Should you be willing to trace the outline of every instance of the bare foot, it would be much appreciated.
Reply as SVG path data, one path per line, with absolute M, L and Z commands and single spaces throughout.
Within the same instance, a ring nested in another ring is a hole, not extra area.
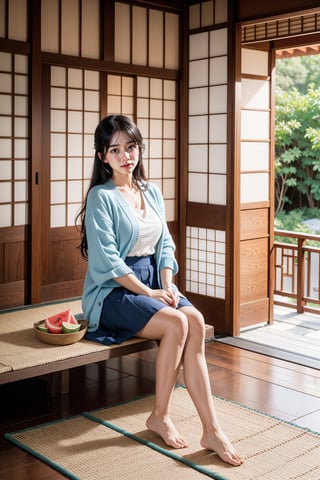
M 151 414 L 146 423 L 147 428 L 155 433 L 159 435 L 166 444 L 167 445 L 177 449 L 184 448 L 188 447 L 188 445 L 176 429 L 174 425 L 169 417 L 160 417 L 162 418 L 157 417 L 153 414 Z
M 226 436 L 222 431 L 216 431 L 206 434 L 204 433 L 200 443 L 202 447 L 216 452 L 217 455 L 225 462 L 235 466 L 239 466 L 243 463 L 243 459 L 238 455 L 231 443 Z

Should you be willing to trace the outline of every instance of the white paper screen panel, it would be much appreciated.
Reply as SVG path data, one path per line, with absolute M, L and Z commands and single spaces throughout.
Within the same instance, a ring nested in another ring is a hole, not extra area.
M 257 140 L 261 141 L 269 139 L 270 131 L 270 116 L 269 112 L 265 111 L 247 110 L 242 110 L 241 115 L 241 140 Z
M 118 114 L 120 113 L 127 116 L 132 117 L 134 113 L 134 79 L 133 77 L 117 75 L 107 75 L 107 114 Z
M 139 65 L 147 65 L 147 11 L 145 8 L 137 7 L 132 6 L 132 63 Z
M 69 0 L 66 2 L 61 2 L 61 53 L 68 55 L 80 56 L 80 45 L 79 41 L 80 37 L 80 23 L 79 8 L 79 4 L 78 0 Z
M 28 224 L 28 208 L 29 198 L 28 189 L 29 175 L 28 136 L 29 122 L 28 99 L 28 56 L 0 52 L 0 114 L 1 118 L 0 125 L 0 227 L 8 227 Z
M 76 69 L 70 69 L 62 67 L 51 67 L 51 100 L 50 123 L 50 228 L 70 226 L 74 225 L 75 218 L 81 207 L 82 201 L 87 190 L 92 168 L 94 155 L 93 141 L 95 129 L 100 119 L 99 72 Z
M 225 232 L 218 230 L 209 229 L 187 226 L 186 231 L 186 290 L 197 294 L 224 299 L 225 297 Z
M 227 31 L 224 27 L 216 31 L 199 33 L 190 36 L 189 43 L 190 51 L 189 74 L 189 143 L 188 186 L 188 200 L 192 202 L 222 205 L 226 205 L 226 152 L 227 130 Z
M 252 49 L 242 48 L 241 53 L 241 70 L 243 74 L 247 74 L 267 76 L 268 74 L 268 52 L 255 50 Z
M 216 25 L 227 21 L 227 0 L 207 0 L 202 2 L 196 3 L 189 7 L 189 26 L 190 30 L 205 27 Z
M 122 63 L 130 63 L 131 59 L 131 53 L 130 40 L 131 36 L 130 13 L 130 5 L 125 4 L 117 2 L 115 2 L 115 29 L 114 48 L 115 60 Z
M 176 204 L 177 198 L 175 174 L 176 170 L 176 157 L 177 153 L 176 137 L 176 81 L 164 80 L 155 78 L 137 77 L 137 123 L 141 131 L 145 143 L 144 164 L 147 178 L 158 185 L 162 192 L 164 197 L 167 221 L 174 221 L 176 218 Z
M 28 9 L 27 4 L 27 0 L 11 0 L 6 2 L 1 0 L 0 5 L 0 37 L 4 38 L 6 37 L 11 40 L 14 40 L 26 42 L 28 39 L 27 27 Z M 7 30 L 6 27 L 6 22 L 8 19 Z
M 241 144 L 241 150 L 240 154 L 241 158 L 241 168 L 240 166 L 242 172 L 257 171 L 267 171 L 269 168 L 269 156 L 270 146 L 269 142 L 244 142 L 244 140 Z
M 264 109 L 268 110 L 270 103 L 270 86 L 268 81 L 264 80 L 244 78 L 243 77 L 241 85 L 241 107 L 248 109 Z
M 241 203 L 264 202 L 269 200 L 269 175 L 266 171 L 266 173 L 259 173 L 241 174 Z
M 82 16 L 81 39 L 81 56 L 88 58 L 100 58 L 99 33 L 100 17 L 99 0 L 82 0 Z
M 41 49 L 46 52 L 57 53 L 59 52 L 59 31 L 60 33 L 59 24 L 59 15 L 58 0 L 42 0 L 41 5 Z
M 132 63 L 137 65 L 171 69 L 179 69 L 179 15 L 154 9 L 137 6 L 133 6 L 119 2 L 115 2 L 115 20 L 114 43 L 114 51 L 115 61 L 123 63 Z
M 240 178 L 240 199 L 242 204 L 260 202 L 268 202 L 270 198 L 270 86 L 270 82 L 268 78 L 268 53 L 246 48 L 242 48 L 242 64 L 241 68 L 242 72 L 246 77 L 242 78 L 241 89 L 241 139 L 240 162 L 241 173 Z M 248 78 L 251 74 L 252 78 Z
M 149 65 L 153 67 L 157 67 L 162 68 L 163 64 L 164 52 L 162 48 L 160 48 L 161 44 L 159 42 L 163 38 L 164 32 L 163 34 L 164 24 L 164 19 L 163 15 L 161 11 L 151 10 L 149 18 L 150 23 L 149 40 L 149 49 L 154 53 L 150 57 Z
M 165 39 L 164 37 L 165 44 L 165 60 L 164 62 L 165 68 L 172 69 L 179 69 L 179 19 L 178 15 L 165 12 Z M 153 48 L 153 53 L 149 56 L 151 61 L 152 55 L 155 53 Z
M 193 60 L 200 59 L 208 57 L 209 53 L 208 54 L 209 50 L 208 35 L 207 33 L 200 33 L 198 34 L 194 34 L 189 37 L 189 61 Z
M 99 0 L 70 0 L 61 2 L 58 0 L 41 0 L 41 50 L 48 52 L 98 59 L 100 58 L 99 31 L 100 29 L 100 13 Z

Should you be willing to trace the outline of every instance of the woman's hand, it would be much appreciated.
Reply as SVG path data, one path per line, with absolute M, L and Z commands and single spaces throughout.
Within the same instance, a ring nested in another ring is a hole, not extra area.
M 134 293 L 144 295 L 161 301 L 167 305 L 176 308 L 179 302 L 179 298 L 178 293 L 174 288 L 171 288 L 171 283 L 166 279 L 164 288 L 160 289 L 152 289 L 141 282 L 136 276 L 132 274 L 127 275 L 122 277 L 114 278 L 120 285 Z
M 168 289 L 153 289 L 155 290 L 150 289 L 150 292 L 148 296 L 149 296 L 156 299 L 161 301 L 166 304 L 175 308 L 177 307 L 179 301 L 178 297 L 178 293 L 170 288 L 166 288 Z
M 170 286 L 166 291 L 171 297 L 172 301 L 171 304 L 173 308 L 177 308 L 179 301 L 179 297 L 178 293 L 175 289 L 171 289 Z
M 167 301 L 166 302 L 174 308 L 177 308 L 177 306 L 179 302 L 179 296 L 177 290 L 174 288 L 172 288 L 172 270 L 168 268 L 163 268 L 160 272 L 161 280 L 161 284 L 163 288 L 163 289 L 166 293 L 166 297 Z

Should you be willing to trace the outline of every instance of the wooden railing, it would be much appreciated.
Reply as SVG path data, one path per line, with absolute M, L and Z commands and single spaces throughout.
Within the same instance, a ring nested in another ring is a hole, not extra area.
M 300 313 L 307 312 L 316 313 L 320 313 L 320 235 L 314 235 L 288 231 L 274 230 L 275 237 L 274 246 L 275 274 L 274 303 L 280 305 L 294 307 Z M 285 242 L 286 237 L 296 239 L 294 244 Z M 284 241 L 279 241 L 280 236 Z

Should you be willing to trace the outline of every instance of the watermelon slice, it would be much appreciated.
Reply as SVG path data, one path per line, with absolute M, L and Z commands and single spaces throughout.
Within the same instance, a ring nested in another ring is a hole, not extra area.
M 74 333 L 79 331 L 81 327 L 81 324 L 78 323 L 76 324 L 68 322 L 63 322 L 62 325 L 62 332 L 65 333 Z
M 62 324 L 65 323 L 75 324 L 78 325 L 77 321 L 73 315 L 70 309 L 64 311 L 57 314 L 51 316 L 45 319 L 45 326 L 51 334 L 52 333 L 61 333 L 62 331 Z

